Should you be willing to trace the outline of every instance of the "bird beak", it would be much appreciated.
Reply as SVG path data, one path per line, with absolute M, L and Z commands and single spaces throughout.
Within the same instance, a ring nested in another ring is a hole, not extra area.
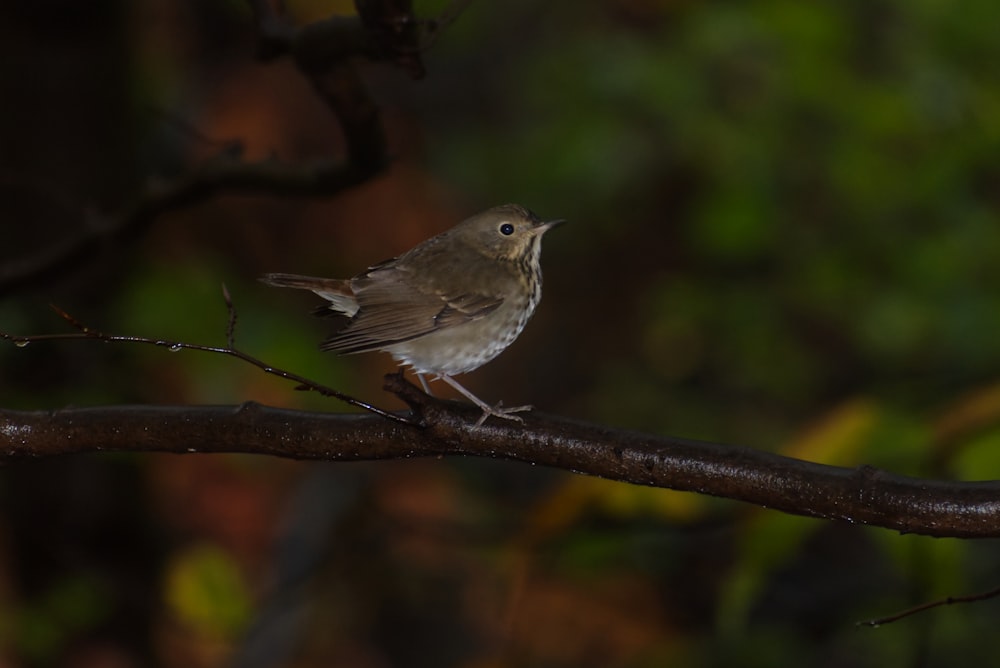
M 540 233 L 543 233 L 566 222 L 566 220 L 562 219 L 553 220 L 539 223 L 536 229 L 538 229 Z

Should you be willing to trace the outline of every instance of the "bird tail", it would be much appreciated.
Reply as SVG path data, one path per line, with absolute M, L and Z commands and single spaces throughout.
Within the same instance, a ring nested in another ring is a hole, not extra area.
M 258 280 L 270 286 L 309 290 L 330 302 L 327 308 L 351 317 L 357 313 L 359 306 L 351 286 L 350 280 L 325 278 L 283 273 L 271 273 L 263 276 Z

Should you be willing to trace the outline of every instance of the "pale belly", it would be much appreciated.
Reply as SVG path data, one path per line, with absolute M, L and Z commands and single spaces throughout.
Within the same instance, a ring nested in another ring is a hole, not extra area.
M 493 359 L 509 346 L 520 334 L 534 309 L 534 303 L 528 303 L 526 307 L 503 307 L 481 319 L 437 331 L 413 340 L 387 346 L 383 350 L 390 353 L 400 363 L 410 366 L 418 374 L 453 376 L 471 371 Z

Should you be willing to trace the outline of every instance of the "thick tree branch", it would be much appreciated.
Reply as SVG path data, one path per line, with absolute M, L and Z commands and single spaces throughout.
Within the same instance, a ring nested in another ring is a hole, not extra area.
M 250 403 L 237 407 L 179 407 L 125 406 L 32 412 L 0 410 L 0 454 L 8 463 L 23 458 L 106 451 L 248 453 L 300 459 L 348 461 L 455 455 L 492 457 L 525 462 L 631 483 L 695 492 L 744 501 L 794 514 L 853 522 L 931 536 L 1000 537 L 1000 483 L 923 480 L 896 475 L 866 466 L 848 469 L 807 462 L 741 447 L 628 432 L 536 413 L 526 414 L 524 425 L 498 421 L 474 428 L 479 409 L 428 397 L 397 375 L 387 376 L 387 387 L 412 405 L 423 426 L 389 421 L 380 416 L 310 413 L 272 408 Z
M 743 501 L 795 514 L 860 523 L 933 536 L 1000 537 L 1000 482 L 957 482 L 914 479 L 866 467 L 848 469 L 813 463 L 741 447 L 635 433 L 534 413 L 526 414 L 524 424 L 496 420 L 477 426 L 480 410 L 470 405 L 439 400 L 426 394 L 404 379 L 402 372 L 386 376 L 386 387 L 410 406 L 412 414 L 391 413 L 299 375 L 274 367 L 241 351 L 235 347 L 236 309 L 224 285 L 222 295 L 227 309 L 226 347 L 106 333 L 90 328 L 57 307 L 56 312 L 77 331 L 63 334 L 15 335 L 0 330 L 0 338 L 19 346 L 74 339 L 137 344 L 227 355 L 298 384 L 298 388 L 317 391 L 368 411 L 368 415 L 315 414 L 265 407 L 251 402 L 238 407 L 112 407 L 34 412 L 0 410 L 0 463 L 25 458 L 104 451 L 213 452 L 260 454 L 300 459 L 367 460 L 450 455 L 488 456 L 553 467 L 629 483 L 696 492 Z

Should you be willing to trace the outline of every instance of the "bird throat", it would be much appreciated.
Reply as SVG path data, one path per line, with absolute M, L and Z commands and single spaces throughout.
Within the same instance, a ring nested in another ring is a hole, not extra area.
M 529 288 L 527 313 L 529 317 L 540 300 L 542 287 L 542 277 L 540 267 L 541 235 L 534 237 L 524 253 L 517 259 L 518 271 L 519 275 L 526 281 Z

